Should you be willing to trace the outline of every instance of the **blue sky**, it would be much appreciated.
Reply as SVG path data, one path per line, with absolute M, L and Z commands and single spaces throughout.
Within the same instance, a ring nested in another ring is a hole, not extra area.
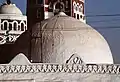
M 109 16 L 105 17 L 107 16 L 100 17 L 96 16 L 97 17 L 87 17 L 87 23 L 92 26 L 100 32 L 105 38 L 108 42 L 112 51 L 115 62 L 116 63 L 120 63 L 120 36 L 119 38 L 120 33 L 120 16 Z M 86 5 L 86 16 L 91 15 L 100 15 L 98 14 L 103 15 L 116 14 L 120 14 L 120 9 L 119 11 L 120 5 L 120 0 L 86 0 L 85 7 Z M 111 29 L 107 28 L 109 27 L 113 27 Z M 115 28 L 118 27 L 119 27 L 119 28 Z
M 120 36 L 120 16 L 105 16 L 101 17 L 97 16 L 93 17 L 89 17 L 89 15 L 103 15 L 116 14 L 120 14 L 120 0 L 86 0 L 85 7 L 85 12 L 87 17 L 86 17 L 87 19 L 87 23 L 92 26 L 103 35 L 108 42 L 112 51 L 115 62 L 116 63 L 120 63 L 120 39 L 119 34 Z M 25 15 L 26 11 L 26 0 L 12 0 L 12 2 L 14 2 L 21 10 Z M 0 0 L 0 3 L 4 1 L 6 0 Z M 111 29 L 107 27 L 112 27 Z M 117 28 L 115 27 L 119 27 L 119 28 Z
M 24 15 L 26 12 L 26 0 L 10 0 L 18 6 L 16 7 L 19 7 L 23 13 Z M 0 5 L 1 4 L 3 4 L 1 2 L 5 2 L 7 0 L 0 0 Z

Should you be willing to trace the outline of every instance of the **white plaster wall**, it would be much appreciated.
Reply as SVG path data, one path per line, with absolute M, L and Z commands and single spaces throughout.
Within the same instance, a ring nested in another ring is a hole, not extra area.
M 7 81 L 8 79 L 8 82 L 18 82 L 18 81 L 15 80 L 19 80 L 19 82 L 24 82 L 26 82 L 28 79 L 28 82 L 119 82 L 120 80 L 120 75 L 116 75 L 102 74 L 93 74 L 85 73 L 87 74 L 77 73 L 16 73 L 12 74 L 8 73 L 10 74 L 0 74 L 0 82 L 4 82 L 3 80 L 7 80 L 5 82 Z M 11 80 L 13 81 L 10 81 Z
M 47 19 L 54 16 L 54 13 L 52 12 L 47 12 L 46 10 L 45 15 L 45 19 Z

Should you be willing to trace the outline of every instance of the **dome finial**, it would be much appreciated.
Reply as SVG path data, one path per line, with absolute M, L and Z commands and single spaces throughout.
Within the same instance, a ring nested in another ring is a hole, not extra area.
M 63 16 L 68 16 L 63 12 L 59 12 L 58 15 Z
M 11 4 L 11 0 L 6 0 L 7 4 Z

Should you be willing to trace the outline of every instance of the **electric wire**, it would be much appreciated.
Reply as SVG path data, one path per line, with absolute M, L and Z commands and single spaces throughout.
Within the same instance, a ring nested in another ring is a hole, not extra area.
M 120 19 L 109 19 L 107 20 L 99 20 L 95 21 L 97 20 L 91 21 L 92 20 L 86 22 L 93 23 L 98 23 L 111 22 L 120 22 Z
M 116 16 L 120 16 L 120 14 L 97 14 L 95 15 L 86 15 L 86 17 L 111 17 Z

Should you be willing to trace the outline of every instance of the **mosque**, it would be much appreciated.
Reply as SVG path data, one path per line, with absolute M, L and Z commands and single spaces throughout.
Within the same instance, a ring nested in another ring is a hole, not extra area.
M 84 0 L 27 0 L 27 16 L 24 16 L 19 8 L 9 0 L 8 0 L 0 6 L 0 65 L 0 81 L 3 82 L 5 81 L 10 82 L 18 82 L 16 81 L 25 82 L 81 82 L 94 82 L 92 81 L 101 82 L 115 82 L 119 82 L 120 79 L 119 74 L 117 78 L 116 75 L 120 73 L 120 65 L 115 65 L 113 59 L 111 51 L 107 42 L 102 35 L 93 28 L 86 23 L 85 14 Z

